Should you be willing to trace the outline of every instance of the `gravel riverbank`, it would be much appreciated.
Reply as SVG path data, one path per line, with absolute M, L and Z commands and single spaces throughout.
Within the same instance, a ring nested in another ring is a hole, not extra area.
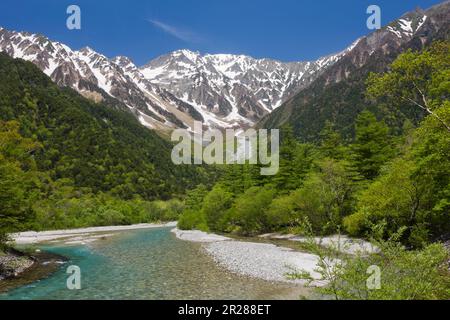
M 230 238 L 198 231 L 181 231 L 175 228 L 173 231 L 178 238 L 182 240 L 202 243 L 203 249 L 220 265 L 230 271 L 247 276 L 275 282 L 281 282 L 305 284 L 306 282 L 302 280 L 294 280 L 288 279 L 287 274 L 296 271 L 304 271 L 309 273 L 316 280 L 312 284 L 318 286 L 326 285 L 323 281 L 320 281 L 320 276 L 315 270 L 319 261 L 319 257 L 312 254 L 296 251 L 292 249 L 281 247 L 271 244 L 250 242 L 236 241 Z
M 319 237 L 315 237 L 312 239 L 315 243 L 321 246 L 325 247 L 348 254 L 353 255 L 366 255 L 379 252 L 379 248 L 378 248 L 371 243 L 367 241 L 360 239 L 354 239 L 349 237 L 345 235 L 331 235 L 333 236 Z M 312 240 L 304 237 L 300 237 L 295 235 L 284 235 L 276 233 L 266 234 L 259 236 L 259 238 L 281 240 L 286 240 L 303 243 L 306 243 Z
M 233 272 L 244 275 L 269 281 L 298 283 L 305 284 L 305 280 L 294 280 L 288 279 L 287 274 L 294 272 L 307 271 L 315 280 L 313 285 L 318 286 L 325 284 L 320 280 L 320 276 L 315 270 L 319 261 L 319 257 L 315 255 L 296 251 L 292 249 L 280 247 L 272 244 L 244 242 L 236 241 L 228 241 L 224 242 L 216 242 L 205 245 L 206 250 L 218 264 Z
M 36 232 L 32 231 L 13 234 L 10 236 L 15 244 L 33 244 L 54 241 L 59 241 L 66 242 L 66 244 L 84 244 L 96 241 L 105 237 L 111 236 L 111 234 L 104 234 L 106 233 L 155 228 L 168 227 L 175 227 L 177 223 L 175 222 L 168 222 L 170 223 L 156 224 L 142 224 L 123 226 L 92 227 L 86 228 L 63 230 Z

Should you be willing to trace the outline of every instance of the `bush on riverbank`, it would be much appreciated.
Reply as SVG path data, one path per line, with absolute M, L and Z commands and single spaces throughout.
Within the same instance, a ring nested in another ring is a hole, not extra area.
M 185 211 L 184 211 L 180 218 L 179 218 L 177 227 L 181 230 L 194 230 L 194 229 L 206 232 L 210 231 L 210 230 L 207 224 L 206 218 L 202 211 L 197 211 L 190 209 Z
M 408 250 L 398 241 L 405 230 L 404 228 L 396 233 L 389 241 L 379 240 L 372 240 L 379 250 L 378 253 L 367 254 L 362 252 L 355 255 L 342 254 L 336 246 L 327 248 L 320 246 L 311 235 L 306 245 L 313 253 L 320 257 L 317 271 L 328 284 L 326 287 L 315 288 L 319 293 L 337 300 L 450 300 L 450 267 L 448 263 L 450 255 L 445 246 L 440 243 L 430 244 L 419 250 Z M 315 280 L 306 272 L 297 270 L 288 276 L 293 279 L 303 279 L 311 282 Z M 374 226 L 374 234 L 383 235 L 386 224 Z M 335 257 L 334 263 L 330 262 L 329 256 Z
M 121 200 L 105 194 L 94 195 L 89 194 L 76 197 L 62 198 L 56 199 L 54 198 L 37 202 L 34 207 L 36 214 L 34 221 L 30 225 L 31 230 L 47 230 L 77 228 L 97 226 L 127 225 L 134 224 L 156 222 L 165 222 L 177 220 L 184 208 L 182 202 L 176 199 L 168 201 L 159 201 L 149 202 L 138 199 L 132 200 Z

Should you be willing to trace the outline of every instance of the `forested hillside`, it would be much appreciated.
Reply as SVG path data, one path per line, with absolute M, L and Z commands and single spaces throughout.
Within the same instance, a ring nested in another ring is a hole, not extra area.
M 111 98 L 111 104 L 98 104 L 84 98 L 71 89 L 63 89 L 57 86 L 32 63 L 19 60 L 0 54 L 0 218 L 2 222 L 0 233 L 27 228 L 47 229 L 112 224 L 123 224 L 163 220 L 175 220 L 180 203 L 177 199 L 166 203 L 153 200 L 166 200 L 182 196 L 186 190 L 201 182 L 211 181 L 207 171 L 201 167 L 173 165 L 170 156 L 172 144 L 141 125 L 132 114 L 118 109 Z
M 0 120 L 5 121 L 14 120 L 20 122 L 20 131 L 23 136 L 34 139 L 43 146 L 34 152 L 38 170 L 50 173 L 51 178 L 56 180 L 64 178 L 73 180 L 75 187 L 89 187 L 93 192 L 102 191 L 109 191 L 121 198 L 129 199 L 137 195 L 145 199 L 166 198 L 182 193 L 185 188 L 195 185 L 198 173 L 194 167 L 174 167 L 170 158 L 172 144 L 140 125 L 129 113 L 118 110 L 114 110 L 106 105 L 93 103 L 69 89 L 61 89 L 31 63 L 12 59 L 4 55 L 0 55 Z

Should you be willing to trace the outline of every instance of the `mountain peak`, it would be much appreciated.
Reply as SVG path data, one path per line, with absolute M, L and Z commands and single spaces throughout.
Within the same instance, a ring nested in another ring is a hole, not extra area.
M 187 49 L 179 49 L 181 50 L 177 50 L 172 53 L 173 56 L 179 56 L 181 55 L 187 58 L 192 61 L 194 61 L 199 57 L 201 56 L 200 52 L 196 51 L 195 52 Z
M 85 54 L 95 53 L 95 51 L 91 48 L 88 46 L 86 46 L 82 48 L 78 51 Z
M 125 67 L 131 65 L 135 66 L 134 65 L 133 61 L 129 58 L 125 56 L 115 56 L 111 61 L 116 64 L 120 66 L 121 67 Z

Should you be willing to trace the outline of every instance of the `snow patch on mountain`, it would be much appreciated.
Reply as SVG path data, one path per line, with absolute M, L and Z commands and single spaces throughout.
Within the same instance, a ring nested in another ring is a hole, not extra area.
M 409 15 L 411 16 L 406 16 L 392 23 L 391 25 L 387 26 L 387 30 L 389 31 L 401 39 L 404 37 L 409 38 L 413 37 L 416 32 L 423 26 L 426 21 L 428 17 L 426 15 L 422 15 L 418 17 Z

